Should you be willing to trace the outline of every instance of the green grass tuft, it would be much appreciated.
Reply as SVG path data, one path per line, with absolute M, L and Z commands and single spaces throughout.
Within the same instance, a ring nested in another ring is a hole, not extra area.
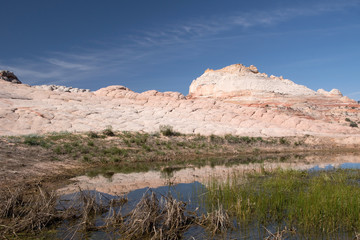
M 347 231 L 360 230 L 360 187 L 359 183 L 360 175 L 360 170 L 343 170 L 315 172 L 288 170 L 279 170 L 272 172 L 253 173 L 242 176 L 238 174 L 231 175 L 225 183 L 213 178 L 208 184 L 208 193 L 206 197 L 207 202 L 211 205 L 222 204 L 232 215 L 237 217 L 241 222 L 250 223 L 254 221 L 258 221 L 263 224 L 284 224 L 290 227 L 294 227 L 304 232 L 324 232 L 328 233 L 340 230 Z
M 24 137 L 23 143 L 32 146 L 38 146 L 45 147 L 45 148 L 49 147 L 49 143 L 47 142 L 43 136 L 33 135 L 28 135 Z

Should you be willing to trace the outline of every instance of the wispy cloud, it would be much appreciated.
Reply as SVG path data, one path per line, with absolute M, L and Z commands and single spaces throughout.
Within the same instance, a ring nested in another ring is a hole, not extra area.
M 51 58 L 47 59 L 43 59 L 50 64 L 51 64 L 60 68 L 69 69 L 74 69 L 84 71 L 92 69 L 92 66 L 88 65 L 71 62 L 69 62 L 62 60 Z
M 14 71 L 30 84 L 64 84 L 94 78 L 102 79 L 105 73 L 137 74 L 136 68 L 144 63 L 153 64 L 165 61 L 158 56 L 180 45 L 200 41 L 205 41 L 212 38 L 215 39 L 221 37 L 228 31 L 232 31 L 236 29 L 245 30 L 253 27 L 274 25 L 299 17 L 320 15 L 326 13 L 338 11 L 342 11 L 350 7 L 359 5 L 360 1 L 357 0 L 353 1 L 346 1 L 331 3 L 326 1 L 321 3 L 303 7 L 275 9 L 268 11 L 255 11 L 236 13 L 224 16 L 214 16 L 210 18 L 204 18 L 190 19 L 180 22 L 171 24 L 165 24 L 157 29 L 149 29 L 137 32 L 126 37 L 129 43 L 125 44 L 114 41 L 103 45 L 99 44 L 97 48 L 85 49 L 69 52 L 52 52 L 44 53 L 42 57 L 20 61 L 13 60 L 12 63 L 5 64 L 0 62 L 0 68 L 7 68 Z M 176 53 L 171 56 L 177 58 Z M 132 69 L 131 73 L 128 69 Z
M 266 11 L 260 10 L 237 13 L 225 16 L 215 16 L 204 19 L 192 19 L 188 21 L 173 25 L 164 25 L 161 31 L 145 31 L 134 39 L 136 42 L 143 46 L 147 45 L 162 44 L 172 44 L 180 42 L 186 42 L 195 40 L 204 37 L 214 36 L 215 35 L 238 28 L 247 29 L 251 27 L 275 25 L 298 17 L 314 16 L 334 12 L 342 11 L 351 7 L 360 6 L 360 0 L 348 0 L 350 1 L 335 2 L 327 1 L 311 5 L 312 4 L 301 7 L 288 7 Z
M 345 94 L 347 96 L 353 98 L 358 98 L 359 100 L 360 96 L 360 91 L 356 91 L 358 92 L 353 92 Z

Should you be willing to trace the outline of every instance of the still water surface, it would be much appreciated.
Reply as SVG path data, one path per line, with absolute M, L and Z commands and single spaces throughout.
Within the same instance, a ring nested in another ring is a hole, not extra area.
M 144 194 L 150 189 L 155 192 L 158 196 L 171 194 L 176 199 L 186 202 L 189 210 L 197 210 L 198 214 L 206 213 L 206 204 L 201 196 L 207 191 L 204 185 L 209 177 L 225 178 L 234 171 L 241 172 L 258 171 L 262 168 L 269 169 L 282 168 L 314 171 L 325 170 L 331 170 L 339 168 L 344 169 L 360 169 L 360 155 L 348 155 L 315 156 L 291 157 L 278 160 L 264 158 L 263 160 L 254 162 L 249 161 L 245 163 L 234 160 L 218 164 L 206 165 L 197 167 L 191 166 L 184 166 L 172 167 L 169 172 L 169 166 L 163 168 L 159 171 L 151 170 L 147 172 L 121 173 L 112 172 L 111 176 L 104 174 L 104 170 L 98 171 L 102 173 L 98 175 L 92 173 L 92 176 L 85 175 L 74 178 L 75 183 L 58 190 L 62 195 L 63 200 L 74 199 L 74 196 L 79 188 L 91 191 L 103 198 L 110 199 L 123 194 L 128 198 L 128 203 L 124 206 L 122 210 L 124 214 L 130 212 L 140 200 Z M 256 222 L 252 224 L 244 226 L 240 226 L 224 235 L 211 236 L 201 227 L 192 227 L 183 235 L 183 239 L 263 239 L 269 236 L 269 232 L 275 232 L 284 226 L 271 225 L 263 226 Z M 287 239 L 354 239 L 354 233 L 335 232 L 334 234 L 323 236 L 319 235 L 313 236 L 290 235 Z M 110 234 L 99 231 L 88 234 L 87 239 L 114 239 Z M 59 227 L 58 238 L 64 238 L 64 234 L 63 230 L 68 228 L 64 225 Z

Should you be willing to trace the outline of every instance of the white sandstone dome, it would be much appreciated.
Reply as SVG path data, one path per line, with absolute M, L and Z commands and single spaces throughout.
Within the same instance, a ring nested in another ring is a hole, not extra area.
M 341 94 L 340 90 L 336 89 L 333 89 L 329 92 L 327 92 L 327 91 L 323 89 L 320 89 L 316 92 L 319 94 L 321 94 L 327 96 L 342 97 L 343 97 L 342 92 Z
M 218 70 L 206 70 L 204 74 L 198 78 L 194 80 L 190 86 L 189 92 L 189 96 L 194 97 L 221 97 L 230 95 L 235 96 L 245 91 L 264 92 L 269 92 L 292 95 L 316 95 L 316 92 L 302 85 L 299 85 L 287 79 L 281 77 L 269 76 L 264 73 L 260 73 L 254 65 L 247 67 L 241 64 L 234 64 Z

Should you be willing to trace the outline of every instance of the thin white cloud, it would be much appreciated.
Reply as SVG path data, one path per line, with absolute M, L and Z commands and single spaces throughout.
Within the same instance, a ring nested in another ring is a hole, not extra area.
M 356 91 L 358 92 L 354 92 L 346 94 L 346 96 L 352 97 L 356 97 L 360 98 L 360 91 Z
M 128 69 L 135 69 L 143 63 L 151 64 L 162 63 L 168 59 L 180 57 L 176 55 L 167 55 L 167 59 L 161 59 L 160 56 L 172 50 L 174 45 L 217 39 L 227 38 L 226 32 L 232 30 L 240 28 L 245 30 L 252 27 L 274 25 L 298 17 L 319 15 L 330 12 L 341 11 L 352 6 L 358 6 L 360 1 L 344 1 L 335 3 L 324 2 L 321 4 L 310 5 L 300 8 L 289 8 L 277 9 L 270 11 L 256 11 L 236 13 L 225 16 L 214 16 L 210 18 L 202 19 L 192 19 L 188 21 L 169 25 L 165 25 L 155 30 L 151 29 L 128 36 L 127 40 L 132 43 L 125 44 L 114 41 L 109 43 L 101 44 L 98 48 L 86 49 L 80 49 L 71 52 L 54 52 L 46 54 L 47 55 L 38 59 L 31 59 L 27 61 L 15 61 L 10 65 L 5 66 L 0 64 L 0 67 L 6 67 L 20 75 L 30 84 L 42 84 L 47 83 L 64 84 L 89 78 L 100 77 L 106 72 L 112 72 L 132 74 L 137 74 L 136 70 L 131 72 Z
M 237 28 L 243 28 L 245 29 L 250 27 L 274 25 L 299 17 L 320 15 L 333 12 L 342 11 L 350 7 L 360 6 L 360 0 L 350 1 L 335 2 L 327 1 L 316 4 L 295 8 L 285 8 L 266 11 L 255 11 L 236 13 L 229 16 L 216 16 L 205 19 L 197 19 L 173 25 L 165 25 L 161 31 L 146 31 L 137 37 L 136 41 L 143 46 L 148 45 L 165 44 L 190 41 L 201 38 L 222 33 Z
M 62 78 L 64 73 L 62 71 L 52 70 L 54 69 L 49 69 L 42 71 L 38 66 L 34 68 L 33 69 L 26 64 L 22 66 L 0 65 L 0 68 L 5 69 L 7 69 L 13 72 L 18 76 L 20 80 L 26 79 L 25 83 L 32 85 L 35 85 L 45 83 L 51 84 L 53 79 L 58 79 Z M 40 69 L 38 70 L 32 70 L 34 69 Z
M 69 62 L 62 60 L 51 58 L 47 59 L 44 60 L 51 64 L 57 66 L 61 68 L 68 69 L 75 69 L 79 70 L 84 71 L 92 69 L 92 66 L 88 65 L 82 64 L 77 63 Z

